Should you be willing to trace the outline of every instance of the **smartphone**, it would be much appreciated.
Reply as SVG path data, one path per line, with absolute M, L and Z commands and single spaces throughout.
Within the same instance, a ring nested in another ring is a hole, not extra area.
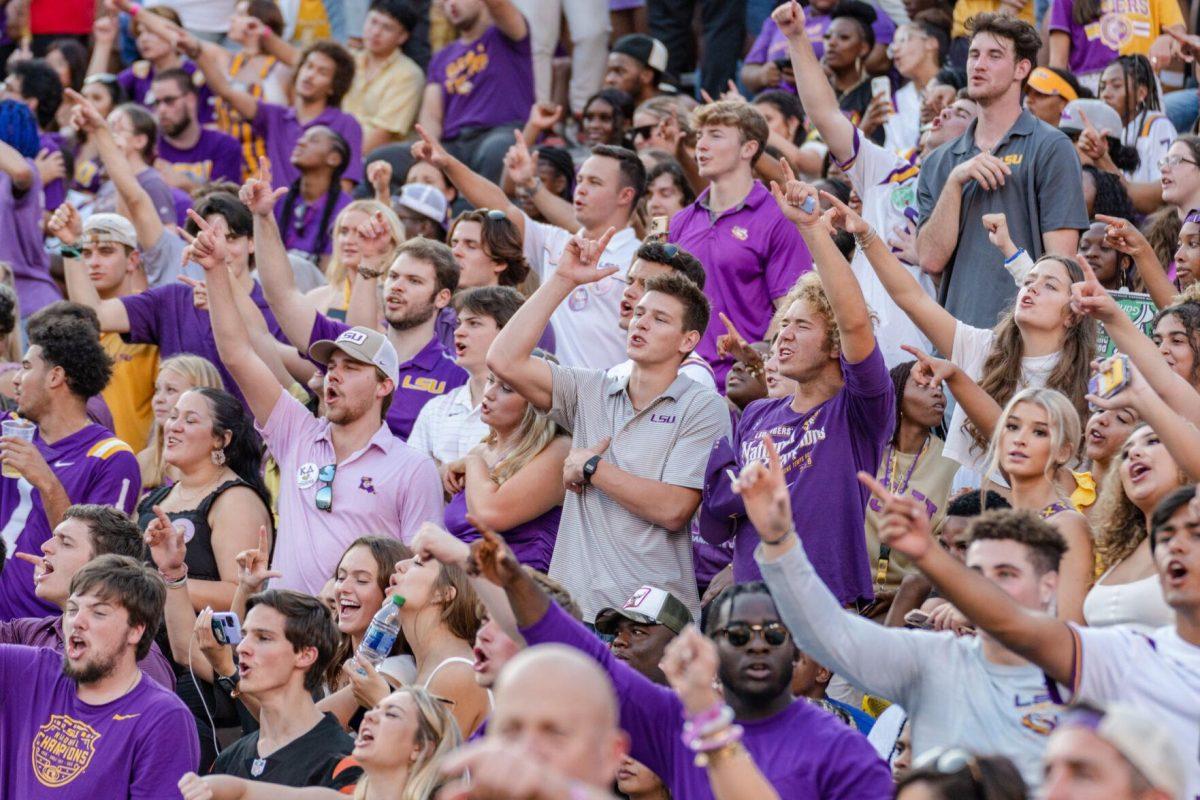
M 1118 353 L 1107 361 L 1102 370 L 1090 378 L 1088 386 L 1090 393 L 1098 397 L 1107 399 L 1117 394 L 1128 386 L 1130 379 L 1130 362 L 1126 355 Z
M 235 612 L 214 612 L 211 621 L 212 632 L 217 642 L 223 645 L 237 645 L 242 639 L 242 635 L 239 618 Z
M 879 76 L 871 79 L 871 91 L 873 98 L 881 95 L 890 97 L 891 93 L 891 82 L 887 76 Z
M 934 626 L 930 616 L 917 608 L 905 614 L 904 621 L 907 627 L 929 630 Z
M 648 233 L 648 237 L 660 237 L 665 240 L 668 234 L 669 222 L 669 216 L 656 216 L 652 218 Z

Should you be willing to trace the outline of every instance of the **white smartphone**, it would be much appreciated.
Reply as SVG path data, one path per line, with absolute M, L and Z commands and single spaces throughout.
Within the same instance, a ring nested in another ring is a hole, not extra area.
M 871 90 L 873 98 L 881 95 L 890 97 L 891 91 L 891 82 L 887 76 L 878 76 L 871 79 Z

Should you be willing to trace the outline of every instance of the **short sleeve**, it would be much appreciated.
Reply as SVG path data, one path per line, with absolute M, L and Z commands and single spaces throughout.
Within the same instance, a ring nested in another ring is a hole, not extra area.
M 547 263 L 546 251 L 554 246 L 553 240 L 559 235 L 567 236 L 566 231 L 545 223 L 537 222 L 522 212 L 524 219 L 525 234 L 523 247 L 525 256 L 534 272 L 544 281 L 546 276 L 555 266 Z
M 442 395 L 432 399 L 421 408 L 416 418 L 409 436 L 406 441 L 407 445 L 423 455 L 433 457 L 432 440 L 433 421 L 435 414 L 443 413 L 441 407 L 443 399 L 449 395 Z
M 315 342 L 323 340 L 333 340 L 352 327 L 320 313 L 316 313 L 306 350 L 312 346 Z
M 552 403 L 550 414 L 552 419 L 567 430 L 574 431 L 576 414 L 578 406 L 581 378 L 592 371 L 585 368 L 571 367 L 550 363 L 552 382 Z
M 297 400 L 287 392 L 281 391 L 275 404 L 264 425 L 256 426 L 279 465 L 282 474 L 289 474 L 295 465 L 291 464 L 293 451 L 302 441 L 314 439 L 320 434 L 321 423 Z
M 774 20 L 768 17 L 764 22 L 762 27 L 750 50 L 743 59 L 745 64 L 762 64 L 766 63 L 769 49 L 774 32 L 778 30 Z
M 200 758 L 194 718 L 184 705 L 171 695 L 174 707 L 167 713 L 159 715 L 154 724 L 141 727 L 138 734 L 137 752 L 133 758 L 129 789 L 129 800 L 157 800 L 178 795 L 178 782 L 186 773 L 195 771 L 199 767 Z
M 979 380 L 983 365 L 994 338 L 992 331 L 971 326 L 959 320 L 956 325 L 950 361 L 960 368 L 973 380 Z
M 443 487 L 433 460 L 426 455 L 413 452 L 408 454 L 416 463 L 410 473 L 404 492 L 397 495 L 397 515 L 400 525 L 399 530 L 400 538 L 407 543 L 412 541 L 421 525 L 426 522 L 443 525 Z
M 1076 646 L 1073 686 L 1067 688 L 1073 693 L 1070 700 L 1103 706 L 1122 695 L 1122 689 L 1126 682 L 1125 676 L 1139 661 L 1140 650 L 1153 648 L 1153 644 L 1145 637 L 1127 628 L 1118 626 L 1102 628 L 1076 626 L 1072 622 L 1071 629 Z
M 662 481 L 669 484 L 700 490 L 704 487 L 709 456 L 716 441 L 731 434 L 731 420 L 725 404 L 718 395 L 705 392 L 700 402 L 695 402 L 681 422 L 682 429 L 667 458 L 662 475 Z
M 82 496 L 70 498 L 73 504 L 86 503 L 112 506 L 132 514 L 140 493 L 141 485 L 140 471 L 136 456 L 131 448 L 124 442 L 114 438 L 100 443 L 94 447 L 89 457 L 99 459 L 101 463 L 94 472 Z
M 1053 0 L 1050 12 L 1049 30 L 1070 33 L 1072 29 L 1072 4 L 1071 0 Z M 1174 0 L 1168 0 L 1168 2 L 1161 5 L 1166 5 L 1177 7 Z
M 877 341 L 873 350 L 866 358 L 857 363 L 850 363 L 842 359 L 841 364 L 845 382 L 845 389 L 851 401 L 851 406 L 857 410 L 861 422 L 868 424 L 884 422 L 889 430 L 894 426 L 894 400 L 895 390 L 884 357 Z
M 1082 188 L 1082 170 L 1078 156 L 1070 140 L 1062 133 L 1055 131 L 1048 135 L 1048 139 L 1038 150 L 1038 161 L 1035 168 L 1036 207 L 1038 211 L 1040 229 L 1043 233 L 1063 229 L 1084 230 L 1089 225 Z M 1042 242 L 1035 244 L 1040 252 Z
M 811 255 L 798 230 L 780 214 L 776 223 L 772 228 L 769 248 L 770 264 L 766 272 L 766 281 L 770 299 L 775 300 L 787 294 L 803 274 L 811 271 L 813 267 Z M 773 199 L 767 202 L 775 203 Z
M 936 205 L 937 198 L 945 184 L 945 178 L 942 174 L 941 164 L 945 155 L 940 148 L 926 158 L 918 175 L 917 192 L 918 226 L 923 226 L 929 219 Z
M 124 305 L 129 324 L 129 331 L 122 337 L 130 343 L 141 344 L 156 344 L 160 342 L 166 317 L 176 305 L 172 300 L 171 295 L 175 290 L 175 285 L 168 284 L 133 295 L 123 296 L 118 299 Z M 164 237 L 172 234 L 164 233 Z

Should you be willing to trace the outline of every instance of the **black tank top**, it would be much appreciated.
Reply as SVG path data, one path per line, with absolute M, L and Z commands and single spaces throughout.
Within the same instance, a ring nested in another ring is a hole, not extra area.
M 212 531 L 207 518 L 213 504 L 222 493 L 236 486 L 250 486 L 245 481 L 235 478 L 220 485 L 202 500 L 195 509 L 181 511 L 167 512 L 167 516 L 172 522 L 183 526 L 187 550 L 185 559 L 189 578 L 217 581 L 221 579 L 212 544 Z M 138 507 L 138 525 L 143 532 L 154 518 L 153 506 L 161 503 L 171 490 L 172 486 L 163 486 L 154 490 L 144 498 Z

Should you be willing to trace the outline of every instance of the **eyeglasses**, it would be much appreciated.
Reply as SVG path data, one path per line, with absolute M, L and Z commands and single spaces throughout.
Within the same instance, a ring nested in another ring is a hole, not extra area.
M 152 109 L 160 105 L 172 105 L 182 99 L 183 95 L 174 95 L 176 96 L 156 97 L 153 96 L 146 98 L 145 103 L 147 107 Z
M 656 126 L 657 125 L 644 125 L 630 128 L 631 137 L 635 142 L 639 139 L 648 139 Z
M 958 748 L 936 748 L 923 754 L 913 762 L 913 770 L 930 770 L 942 775 L 953 775 L 967 769 L 978 796 L 983 783 L 983 777 L 976 757 L 968 751 Z
M 790 634 L 786 626 L 779 622 L 771 622 L 764 624 L 752 625 L 745 623 L 734 623 L 716 632 L 720 635 L 724 635 L 728 642 L 735 647 L 741 648 L 747 646 L 754 636 L 761 633 L 764 640 L 769 646 L 777 647 L 788 641 Z
M 1182 156 L 1169 156 L 1158 159 L 1157 166 L 1160 171 L 1169 167 L 1173 168 L 1182 163 L 1186 163 L 1195 166 L 1199 166 L 1196 161 L 1188 159 Z
M 318 474 L 318 482 L 321 484 L 316 491 L 314 498 L 316 509 L 328 512 L 332 510 L 333 489 L 332 485 L 336 472 L 337 464 L 330 464 L 321 468 Z

